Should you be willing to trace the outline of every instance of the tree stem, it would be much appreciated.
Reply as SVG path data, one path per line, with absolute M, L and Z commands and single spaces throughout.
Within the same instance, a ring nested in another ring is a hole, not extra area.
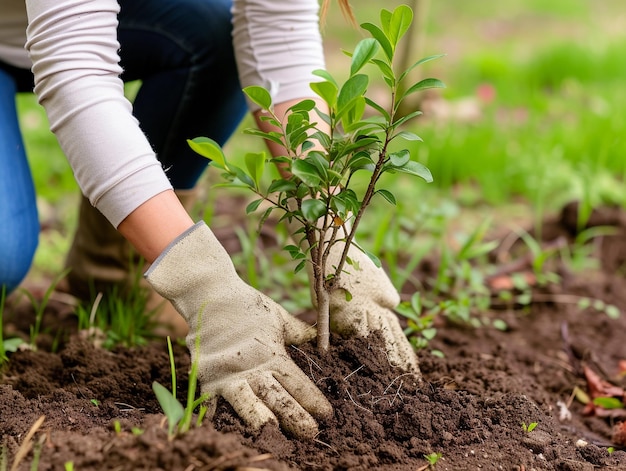
M 324 287 L 323 281 L 322 286 L 317 292 L 317 330 L 317 345 L 319 349 L 325 352 L 328 351 L 330 342 L 330 296 L 328 290 Z

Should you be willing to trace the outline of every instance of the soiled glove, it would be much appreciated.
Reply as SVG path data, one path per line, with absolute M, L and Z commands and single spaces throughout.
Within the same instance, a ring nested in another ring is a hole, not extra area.
M 354 262 L 351 264 L 345 263 L 340 279 L 340 288 L 331 292 L 330 307 L 330 318 L 331 330 L 344 336 L 354 336 L 365 337 L 373 331 L 380 331 L 384 339 L 387 356 L 391 364 L 402 368 L 419 376 L 418 361 L 412 346 L 405 335 L 393 310 L 400 302 L 399 294 L 383 269 L 377 267 L 369 257 L 352 244 L 347 255 Z M 326 275 L 333 273 L 340 260 L 341 254 L 345 246 L 344 242 L 337 242 L 331 249 L 327 260 Z M 344 290 L 348 291 L 353 298 L 348 302 Z M 337 237 L 346 238 L 341 228 Z M 313 282 L 311 269 L 309 271 L 311 287 Z M 312 300 L 315 304 L 315 295 Z
M 332 415 L 332 407 L 319 390 L 286 354 L 285 345 L 301 343 L 315 336 L 314 329 L 293 317 L 269 298 L 243 282 L 237 274 L 229 256 L 205 223 L 198 223 L 180 236 L 161 254 L 146 273 L 146 279 L 160 295 L 168 299 L 189 323 L 189 333 L 186 340 L 193 360 L 198 362 L 199 380 L 202 392 L 211 394 L 210 410 L 214 410 L 217 397 L 221 396 L 231 404 L 239 416 L 255 429 L 268 422 L 278 422 L 286 430 L 299 437 L 314 437 L 318 430 L 314 416 L 319 418 Z M 196 336 L 200 336 L 198 353 L 195 348 Z

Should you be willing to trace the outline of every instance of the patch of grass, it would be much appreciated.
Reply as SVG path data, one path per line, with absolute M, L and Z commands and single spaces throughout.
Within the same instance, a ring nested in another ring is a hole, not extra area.
M 149 289 L 141 284 L 143 262 L 139 262 L 133 269 L 132 277 L 129 286 L 112 285 L 103 292 L 94 293 L 91 302 L 82 303 L 77 306 L 75 312 L 78 319 L 78 329 L 87 335 L 90 340 L 108 349 L 121 345 L 128 347 L 144 345 L 151 339 L 155 338 L 155 330 L 158 326 L 156 321 L 157 307 L 152 308 L 148 306 L 150 293 Z
M 154 319 L 155 311 L 148 309 L 148 291 L 137 286 L 128 292 L 124 292 L 116 287 L 111 288 L 106 294 L 98 293 L 92 302 L 79 305 L 76 309 L 79 330 L 85 332 L 91 340 L 102 345 L 105 349 L 110 349 L 118 345 L 133 347 L 147 344 L 149 339 L 155 338 L 154 332 L 157 325 Z
M 210 397 L 208 393 L 202 394 L 196 400 L 195 396 L 197 385 L 198 366 L 197 361 L 193 361 L 189 375 L 189 379 L 187 401 L 187 405 L 183 406 L 176 396 L 176 373 L 171 340 L 168 336 L 167 341 L 172 379 L 172 387 L 171 391 L 166 388 L 155 380 L 152 385 L 153 390 L 166 416 L 168 424 L 168 435 L 170 440 L 179 435 L 183 435 L 191 428 L 193 412 L 199 407 L 199 413 L 196 419 L 195 425 L 200 426 L 208 409 L 204 404 Z M 196 358 L 198 357 L 200 336 L 196 336 Z
M 50 299 L 59 282 L 65 277 L 69 270 L 65 270 L 59 274 L 54 278 L 45 292 L 42 299 L 38 300 L 32 293 L 25 289 L 20 289 L 25 296 L 30 300 L 35 312 L 35 322 L 30 327 L 30 336 L 29 347 L 35 351 L 37 348 L 37 341 L 41 332 L 43 316 L 48 305 Z

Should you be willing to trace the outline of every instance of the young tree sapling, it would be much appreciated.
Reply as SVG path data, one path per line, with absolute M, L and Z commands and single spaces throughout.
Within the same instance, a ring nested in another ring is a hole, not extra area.
M 367 22 L 360 26 L 372 37 L 361 40 L 352 53 L 345 53 L 351 57 L 349 77 L 341 86 L 327 70 L 317 70 L 313 73 L 322 79 L 309 85 L 325 105 L 323 110 L 310 98 L 291 106 L 282 120 L 274 111 L 270 92 L 261 87 L 253 86 L 243 89 L 247 96 L 265 112 L 261 119 L 269 123 L 275 130 L 246 129 L 246 133 L 258 136 L 285 149 L 284 154 L 268 158 L 264 152 L 245 155 L 245 169 L 228 161 L 219 145 L 209 138 L 201 137 L 189 141 L 190 146 L 198 153 L 210 159 L 212 165 L 222 170 L 226 182 L 218 186 L 246 187 L 259 196 L 246 207 L 247 214 L 256 211 L 263 202 L 270 203 L 260 219 L 262 224 L 276 208 L 283 212 L 281 219 L 299 228 L 293 232 L 297 244 L 284 247 L 298 263 L 295 270 L 299 271 L 308 264 L 312 271 L 313 289 L 317 308 L 318 348 L 328 349 L 330 336 L 329 309 L 330 293 L 341 288 L 341 275 L 358 268 L 347 252 L 353 245 L 364 252 L 380 267 L 379 260 L 356 244 L 354 237 L 365 210 L 376 195 L 395 205 L 396 199 L 391 190 L 377 186 L 382 174 L 405 173 L 419 177 L 428 182 L 432 181 L 431 173 L 425 166 L 411 159 L 410 153 L 405 147 L 395 151 L 397 142 L 422 140 L 416 133 L 403 129 L 404 125 L 422 113 L 417 110 L 403 116 L 398 115 L 398 108 L 408 96 L 426 89 L 445 87 L 439 79 L 430 78 L 406 85 L 409 72 L 418 66 L 441 56 L 437 55 L 424 58 L 402 71 L 396 71 L 394 62 L 398 44 L 413 22 L 413 12 L 407 5 L 400 5 L 393 11 L 382 9 L 380 16 L 380 26 Z M 369 74 L 360 72 L 366 66 L 381 74 L 389 93 L 387 103 L 380 103 L 366 96 L 370 79 Z M 355 190 L 353 177 L 357 171 L 370 172 L 369 183 L 360 194 Z M 267 163 L 277 164 L 282 176 L 264 185 L 262 178 Z M 337 244 L 343 244 L 338 263 L 327 267 L 330 249 Z M 347 301 L 352 294 L 344 290 Z

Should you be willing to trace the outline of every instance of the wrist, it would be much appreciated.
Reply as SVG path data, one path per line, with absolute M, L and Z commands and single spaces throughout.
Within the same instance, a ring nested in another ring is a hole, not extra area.
M 194 225 L 193 221 L 186 211 L 173 191 L 168 190 L 154 196 L 138 207 L 118 225 L 118 230 L 137 250 L 149 263 L 153 262 L 170 244 Z

